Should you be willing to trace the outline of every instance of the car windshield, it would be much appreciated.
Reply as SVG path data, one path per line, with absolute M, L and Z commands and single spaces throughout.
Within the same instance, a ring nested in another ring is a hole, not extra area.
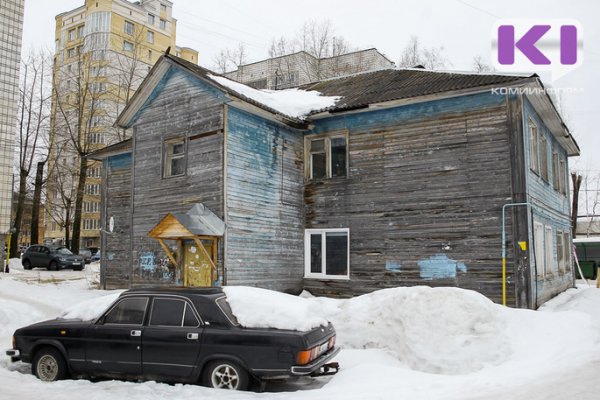
M 66 255 L 71 255 L 73 254 L 70 250 L 65 247 L 60 247 L 62 248 L 58 248 L 56 251 L 57 254 Z

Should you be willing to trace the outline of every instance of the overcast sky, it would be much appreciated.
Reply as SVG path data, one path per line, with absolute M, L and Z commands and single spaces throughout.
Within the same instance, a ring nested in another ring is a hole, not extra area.
M 200 65 L 212 68 L 215 56 L 221 49 L 234 48 L 241 42 L 245 44 L 249 62 L 267 58 L 267 50 L 274 37 L 293 37 L 304 22 L 330 20 L 337 34 L 345 38 L 355 48 L 376 47 L 396 64 L 411 35 L 417 35 L 426 47 L 443 46 L 443 53 L 452 64 L 451 69 L 471 70 L 473 56 L 478 55 L 490 62 L 492 27 L 501 18 L 569 18 L 580 21 L 584 30 L 584 63 L 580 68 L 553 82 L 545 75 L 541 74 L 546 83 L 558 88 L 584 89 L 583 91 L 563 95 L 564 118 L 582 150 L 582 156 L 570 159 L 571 167 L 600 174 L 600 136 L 597 131 L 596 119 L 600 113 L 600 2 L 593 0 L 546 0 L 540 1 L 506 0 L 487 1 L 479 0 L 422 0 L 416 1 L 382 0 L 361 1 L 349 0 L 254 0 L 250 1 L 232 0 L 203 1 L 195 0 L 172 0 L 174 4 L 174 17 L 178 19 L 177 44 L 198 49 Z M 25 0 L 24 51 L 32 47 L 53 48 L 55 15 L 82 5 L 85 0 Z

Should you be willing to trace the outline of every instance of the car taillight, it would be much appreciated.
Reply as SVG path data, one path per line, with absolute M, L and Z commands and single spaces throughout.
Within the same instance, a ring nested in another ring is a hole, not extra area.
M 297 353 L 297 363 L 300 365 L 308 364 L 311 360 L 311 355 L 312 351 L 310 350 L 304 350 Z
M 14 335 L 12 338 L 12 347 L 13 349 L 17 349 L 16 344 L 16 338 Z

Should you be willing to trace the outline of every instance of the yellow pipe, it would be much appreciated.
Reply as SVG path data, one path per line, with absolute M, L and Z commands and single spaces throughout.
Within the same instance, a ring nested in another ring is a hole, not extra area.
M 502 259 L 502 302 L 505 307 L 506 305 L 506 259 L 504 256 Z

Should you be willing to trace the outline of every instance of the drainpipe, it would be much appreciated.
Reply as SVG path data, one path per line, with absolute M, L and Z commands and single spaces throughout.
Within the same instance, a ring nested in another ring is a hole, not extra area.
M 523 206 L 528 206 L 532 205 L 528 202 L 524 202 L 520 203 L 508 203 L 502 206 L 502 302 L 505 307 L 506 305 L 506 247 L 505 240 L 506 242 L 505 223 L 505 211 L 506 207 Z

